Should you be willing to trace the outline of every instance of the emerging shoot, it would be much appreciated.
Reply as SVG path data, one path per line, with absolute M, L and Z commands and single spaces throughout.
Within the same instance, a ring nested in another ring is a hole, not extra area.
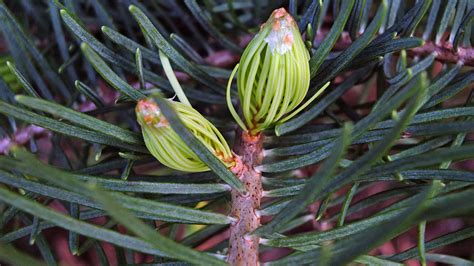
M 242 109 L 244 121 L 239 118 L 228 100 L 229 107 L 234 117 L 243 129 L 255 134 L 274 125 L 284 118 L 300 104 L 306 96 L 310 82 L 309 55 L 301 36 L 296 23 L 289 13 L 283 7 L 274 11 L 266 23 L 262 25 L 260 31 L 249 44 L 245 50 L 238 66 L 237 81 L 238 93 Z
M 137 120 L 141 127 L 144 140 L 147 148 L 155 158 L 163 164 L 173 169 L 188 172 L 198 172 L 209 171 L 207 165 L 201 161 L 197 155 L 191 150 L 171 127 L 154 100 L 147 98 L 139 101 L 136 107 Z M 191 106 L 170 100 L 170 104 L 175 110 L 186 127 L 212 152 L 228 167 L 233 167 L 233 156 L 229 147 L 224 138 L 214 125 L 213 125 Z

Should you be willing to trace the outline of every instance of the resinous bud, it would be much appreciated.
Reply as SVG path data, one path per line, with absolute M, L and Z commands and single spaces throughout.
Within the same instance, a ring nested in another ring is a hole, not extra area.
M 199 172 L 208 171 L 209 169 L 178 135 L 171 127 L 169 123 L 154 100 L 150 98 L 139 100 L 135 109 L 138 123 L 141 127 L 144 141 L 147 148 L 155 158 L 163 164 L 173 169 L 188 172 Z M 196 137 L 228 167 L 233 166 L 233 155 L 227 143 L 217 128 L 206 119 L 197 111 L 188 105 L 170 100 L 169 103 L 174 109 L 183 123 Z
M 297 107 L 306 96 L 310 82 L 309 55 L 295 21 L 292 17 L 283 7 L 274 11 L 266 23 L 262 25 L 260 31 L 249 44 L 242 55 L 239 66 L 237 81 L 238 91 L 246 126 L 251 132 L 256 133 L 274 125 Z

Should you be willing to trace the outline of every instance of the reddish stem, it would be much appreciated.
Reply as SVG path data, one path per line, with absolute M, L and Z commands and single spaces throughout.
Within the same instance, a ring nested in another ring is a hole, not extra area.
M 468 66 L 474 66 L 474 48 L 470 47 L 471 48 L 459 47 L 457 51 L 452 48 L 452 45 L 447 43 L 443 45 L 438 45 L 432 42 L 427 42 L 422 46 L 413 48 L 408 50 L 408 53 L 414 55 L 428 55 L 435 52 L 436 59 L 440 61 L 451 63 L 456 63 L 460 62 Z
M 238 220 L 230 226 L 229 251 L 228 262 L 232 265 L 259 265 L 259 236 L 254 236 L 249 234 L 260 226 L 260 217 L 256 212 L 260 207 L 263 189 L 262 190 L 261 174 L 255 170 L 255 166 L 261 163 L 263 157 L 262 150 L 263 134 L 253 136 L 239 130 L 237 134 L 236 142 L 234 146 L 234 150 L 237 155 L 237 164 L 232 170 L 244 185 L 246 189 L 246 193 L 241 193 L 235 190 L 231 191 L 232 199 L 232 207 L 231 216 Z
M 426 41 L 422 46 L 407 49 L 408 54 L 411 56 L 425 56 L 430 54 L 435 53 L 435 59 L 442 62 L 451 63 L 461 63 L 467 66 L 474 66 L 474 48 L 470 47 L 458 47 L 457 51 L 453 48 L 451 43 L 437 44 L 430 41 Z M 335 47 L 336 50 L 344 50 L 348 48 L 353 42 L 344 33 L 341 38 L 336 42 Z M 318 39 L 322 39 L 325 37 L 320 33 L 317 37 Z

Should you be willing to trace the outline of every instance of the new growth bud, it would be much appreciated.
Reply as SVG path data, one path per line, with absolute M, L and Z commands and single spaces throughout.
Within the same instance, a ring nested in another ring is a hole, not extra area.
M 253 133 L 256 133 L 272 126 L 279 122 L 299 105 L 307 94 L 310 80 L 309 55 L 301 36 L 296 23 L 289 13 L 283 7 L 274 11 L 266 23 L 262 25 L 260 31 L 249 44 L 241 57 L 237 77 L 238 92 L 245 121 L 246 129 Z
M 163 164 L 173 169 L 188 172 L 199 172 L 208 171 L 209 169 L 178 135 L 171 127 L 155 102 L 151 99 L 143 99 L 138 102 L 136 109 L 137 120 L 141 127 L 145 145 L 154 157 Z M 233 155 L 225 140 L 218 130 L 206 119 L 197 111 L 188 105 L 170 100 L 169 103 L 174 109 L 185 126 L 212 152 L 228 167 L 233 166 Z

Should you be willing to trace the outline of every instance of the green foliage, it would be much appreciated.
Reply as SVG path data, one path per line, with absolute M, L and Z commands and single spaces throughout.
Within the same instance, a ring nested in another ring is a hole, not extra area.
M 43 230 L 58 227 L 68 230 L 70 252 L 76 255 L 94 251 L 105 265 L 109 261 L 98 241 L 111 242 L 120 255 L 134 251 L 154 255 L 153 263 L 225 264 L 226 238 L 204 253 L 193 249 L 222 232 L 236 219 L 228 215 L 231 189 L 245 191 L 243 184 L 184 124 L 163 97 L 185 96 L 232 144 L 237 126 L 226 106 L 226 85 L 237 60 L 233 59 L 222 67 L 212 59 L 217 55 L 239 58 L 244 48 L 240 41 L 254 34 L 275 8 L 286 7 L 296 20 L 310 55 L 311 82 L 304 103 L 318 95 L 317 99 L 295 116 L 264 132 L 264 162 L 256 168 L 263 176 L 265 201 L 257 214 L 273 217 L 253 233 L 259 235 L 262 249 L 289 247 L 293 253 L 268 264 L 341 264 L 354 262 L 371 265 L 398 265 L 408 259 L 456 264 L 468 263 L 466 258 L 430 253 L 435 249 L 474 237 L 474 227 L 468 226 L 432 239 L 424 238 L 432 222 L 457 217 L 461 219 L 474 215 L 474 196 L 472 163 L 458 163 L 474 158 L 474 146 L 467 136 L 474 131 L 473 80 L 473 1 L 394 1 L 336 0 L 286 1 L 193 1 L 94 1 L 82 0 L 0 1 L 0 37 L 6 48 L 0 51 L 0 149 L 0 229 L 0 260 L 14 264 L 42 264 L 13 247 L 21 238 L 28 237 L 47 265 L 54 265 L 59 261 Z M 158 163 L 145 147 L 134 112 L 135 102 L 152 94 L 173 130 L 211 171 L 193 174 L 174 171 Z M 418 245 L 390 256 L 369 256 L 369 251 L 412 228 L 419 228 Z M 301 232 L 301 224 L 323 220 L 332 225 L 330 230 Z M 36 125 L 48 131 L 23 141 L 18 135 L 30 125 Z M 237 88 L 228 83 L 228 104 L 239 107 Z M 365 192 L 381 184 L 390 187 L 372 195 Z M 47 206 L 53 201 L 68 211 L 63 214 Z M 120 264 L 133 264 L 129 256 L 116 256 Z M 170 76 L 172 68 L 179 72 L 179 83 Z M 105 225 L 94 224 L 91 219 L 103 217 Z M 94 104 L 93 110 L 80 108 Z M 117 229 L 117 225 L 127 228 L 127 232 Z M 243 117 L 240 109 L 232 114 Z

